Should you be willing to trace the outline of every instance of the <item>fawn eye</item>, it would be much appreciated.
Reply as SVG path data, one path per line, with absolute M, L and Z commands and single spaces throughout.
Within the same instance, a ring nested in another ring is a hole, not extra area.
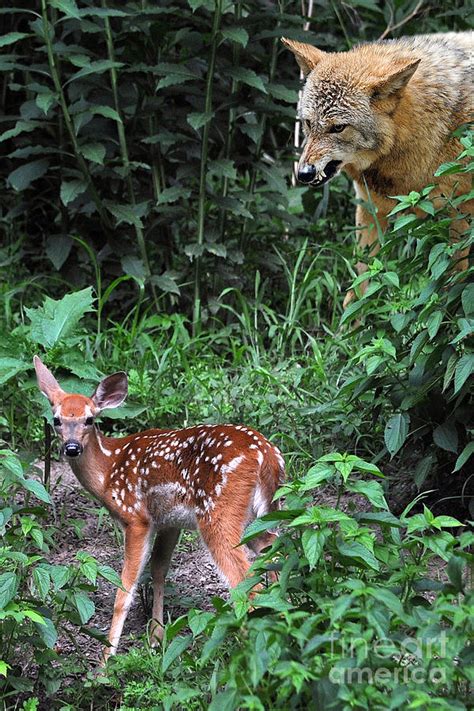
M 88 417 L 87 419 L 86 417 L 85 424 L 88 425 L 92 425 L 94 421 L 93 417 Z
M 57 427 L 61 426 L 61 422 L 59 418 L 57 417 L 53 417 L 53 424 L 56 428 Z
M 343 131 L 348 125 L 349 124 L 334 124 L 329 130 L 330 133 L 339 133 Z

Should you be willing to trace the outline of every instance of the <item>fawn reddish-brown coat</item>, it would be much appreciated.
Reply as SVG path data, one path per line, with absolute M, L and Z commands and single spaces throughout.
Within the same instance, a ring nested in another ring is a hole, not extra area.
M 256 431 L 241 425 L 201 425 L 178 430 L 150 429 L 127 437 L 111 438 L 103 436 L 94 424 L 94 419 L 103 409 L 120 406 L 127 394 L 127 377 L 125 373 L 116 373 L 102 380 L 91 397 L 65 393 L 47 367 L 35 355 L 34 362 L 39 388 L 51 403 L 55 429 L 62 442 L 62 449 L 80 483 L 106 507 L 124 530 L 124 563 L 122 573 L 123 590 L 117 591 L 109 637 L 110 645 L 103 658 L 116 651 L 124 624 L 140 574 L 150 556 L 154 591 L 152 641 L 161 640 L 163 632 L 163 601 L 164 583 L 171 557 L 181 529 L 197 528 L 217 567 L 232 588 L 244 579 L 251 564 L 246 551 L 239 543 L 247 522 L 278 507 L 273 501 L 274 493 L 284 479 L 284 461 L 278 449 Z M 249 544 L 256 553 L 272 543 L 275 534 L 267 531 Z

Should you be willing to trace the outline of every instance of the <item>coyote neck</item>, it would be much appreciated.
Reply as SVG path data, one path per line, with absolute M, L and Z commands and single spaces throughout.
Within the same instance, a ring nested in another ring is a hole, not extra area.
M 114 440 L 110 438 L 105 438 L 95 426 L 82 453 L 82 455 L 75 460 L 69 460 L 72 469 L 75 475 L 83 487 L 99 499 L 101 499 L 105 491 L 105 485 L 113 463 L 113 446 Z

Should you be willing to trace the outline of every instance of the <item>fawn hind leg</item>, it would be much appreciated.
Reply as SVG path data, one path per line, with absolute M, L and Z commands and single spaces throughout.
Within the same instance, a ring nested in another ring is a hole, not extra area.
M 199 528 L 202 538 L 218 569 L 227 581 L 230 587 L 235 587 L 244 579 L 251 565 L 244 547 L 239 545 L 243 532 L 243 526 L 233 527 L 226 526 L 225 530 L 218 524 L 205 523 L 202 520 L 199 524 Z
M 150 561 L 151 573 L 153 584 L 153 602 L 152 621 L 150 629 L 150 642 L 154 647 L 163 639 L 163 608 L 165 580 L 169 567 L 172 555 L 180 534 L 180 529 L 174 528 L 159 531 L 156 537 Z

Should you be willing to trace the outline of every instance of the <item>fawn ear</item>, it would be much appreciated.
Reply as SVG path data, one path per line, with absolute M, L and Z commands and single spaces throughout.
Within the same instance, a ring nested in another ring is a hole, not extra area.
M 64 392 L 53 375 L 45 365 L 44 365 L 39 357 L 35 355 L 33 359 L 39 389 L 48 400 L 53 405 L 60 399 Z
M 292 40 L 285 38 L 281 38 L 282 43 L 293 53 L 305 77 L 311 72 L 324 56 L 326 53 L 311 45 Z
M 118 407 L 126 399 L 128 392 L 128 380 L 125 372 L 117 372 L 105 378 L 100 382 L 91 398 L 96 407 L 100 410 Z
M 393 94 L 405 87 L 415 72 L 420 63 L 421 59 L 412 60 L 411 58 L 404 61 L 402 60 L 391 66 L 385 71 L 383 75 L 375 77 L 371 80 L 371 87 L 373 90 L 373 98 L 384 98 Z

